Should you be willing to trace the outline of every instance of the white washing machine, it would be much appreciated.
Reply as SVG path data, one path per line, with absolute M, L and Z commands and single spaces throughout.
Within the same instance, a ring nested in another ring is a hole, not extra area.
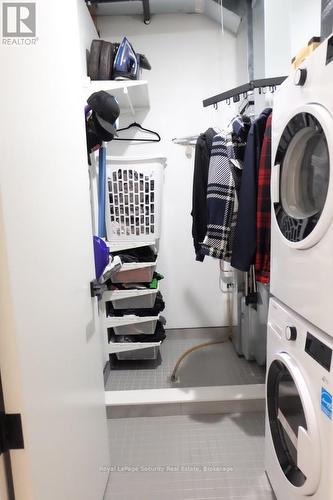
M 272 177 L 271 188 L 273 207 L 272 211 L 271 294 L 333 337 L 333 310 L 332 306 L 333 288 L 333 98 L 333 35 L 316 49 L 297 71 L 292 74 L 281 86 L 276 95 L 274 102 L 272 133 Z
M 299 500 L 311 497 L 311 500 L 333 500 L 333 426 L 332 415 L 333 369 L 332 360 L 333 338 L 316 328 L 275 299 L 270 299 L 267 340 L 268 340 L 266 385 L 266 427 L 265 462 L 267 475 L 278 500 Z

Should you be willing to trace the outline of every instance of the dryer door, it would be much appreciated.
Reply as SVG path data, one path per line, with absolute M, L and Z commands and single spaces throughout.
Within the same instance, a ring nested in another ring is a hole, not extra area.
M 279 142 L 272 172 L 272 198 L 277 224 L 287 245 L 297 248 L 308 248 L 317 243 L 325 233 L 332 219 L 332 187 L 330 181 L 331 171 L 330 164 L 333 136 L 333 118 L 327 110 L 319 105 L 307 105 L 297 110 L 287 123 Z
M 306 382 L 294 360 L 287 353 L 279 353 L 271 363 L 268 372 L 266 390 L 268 416 L 271 435 L 277 459 L 284 475 L 291 487 L 296 489 L 299 494 L 310 495 L 314 494 L 318 487 L 320 476 L 320 439 L 312 401 Z

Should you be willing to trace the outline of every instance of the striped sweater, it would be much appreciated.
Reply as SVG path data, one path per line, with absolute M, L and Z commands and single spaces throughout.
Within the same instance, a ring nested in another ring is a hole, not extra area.
M 247 134 L 250 127 L 250 120 L 242 117 L 237 117 L 233 120 L 231 132 L 222 132 L 215 136 L 213 140 L 209 169 L 207 193 L 207 213 L 208 217 L 207 226 L 207 233 L 201 246 L 203 254 L 227 261 L 231 260 L 231 252 L 237 218 L 238 207 L 237 196 L 241 175 L 242 164 L 246 143 Z

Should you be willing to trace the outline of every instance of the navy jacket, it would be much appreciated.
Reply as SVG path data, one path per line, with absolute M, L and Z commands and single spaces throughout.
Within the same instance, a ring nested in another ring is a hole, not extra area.
M 209 164 L 213 138 L 217 133 L 213 128 L 209 128 L 205 133 L 200 135 L 197 141 L 195 153 L 195 157 L 193 181 L 192 212 L 192 235 L 197 261 L 204 261 L 204 255 L 201 251 L 201 247 L 200 243 L 202 243 L 206 234 L 207 224 L 207 188 Z
M 257 199 L 258 171 L 262 144 L 267 120 L 272 110 L 267 107 L 253 123 L 249 132 L 247 139 L 247 144 L 245 152 L 243 169 L 239 194 L 239 205 L 238 214 L 232 250 L 231 266 L 244 272 L 249 271 L 251 265 L 254 264 L 256 249 L 256 217 Z

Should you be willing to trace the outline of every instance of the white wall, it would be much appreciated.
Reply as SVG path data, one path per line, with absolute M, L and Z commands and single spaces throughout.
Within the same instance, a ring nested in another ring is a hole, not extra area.
M 288 5 L 291 0 L 265 0 L 265 67 L 266 77 L 273 77 L 277 76 L 288 75 L 290 70 L 291 53 L 290 44 L 290 31 L 288 11 Z
M 249 59 L 248 34 L 248 22 L 247 15 L 244 15 L 241 20 L 236 40 L 237 53 L 237 66 L 236 64 L 237 72 L 237 80 L 236 85 L 242 85 L 248 82 L 250 78 L 249 73 L 248 61 Z
M 125 154 L 129 155 L 157 153 L 164 155 L 169 159 L 166 174 L 162 237 L 158 268 L 166 276 L 161 285 L 167 306 L 165 312 L 169 328 L 215 326 L 226 324 L 226 309 L 224 299 L 219 289 L 219 261 L 207 257 L 204 263 L 195 262 L 191 233 L 191 211 L 193 160 L 185 158 L 185 148 L 171 143 L 172 138 L 197 134 L 211 126 L 225 126 L 234 112 L 226 106 L 222 107 L 225 111 L 215 112 L 212 107 L 204 109 L 202 105 L 203 99 L 237 85 L 236 38 L 227 32 L 222 34 L 220 25 L 201 15 L 187 14 L 154 15 L 150 26 L 144 25 L 141 17 L 100 17 L 98 21 L 102 39 L 113 41 L 120 40 L 124 35 L 128 36 L 136 51 L 146 54 L 152 66 L 152 72 L 144 71 L 142 77 L 149 80 L 151 109 L 142 122 L 145 127 L 159 131 L 162 138 L 162 143 L 135 146 L 128 143 L 110 143 L 109 154 Z M 139 123 L 144 116 L 137 116 Z M 123 125 L 130 123 L 123 118 Z
M 305 46 L 313 36 L 320 36 L 321 28 L 321 0 L 292 0 L 289 4 L 290 28 L 290 38 L 291 42 L 290 46 L 292 57 L 297 54 L 297 52 Z
M 5 71 L 0 84 L 2 99 L 1 113 L 0 216 L 1 249 L 0 256 L 0 314 L 1 320 L 0 361 L 7 412 L 22 413 L 25 450 L 12 452 L 12 459 L 17 500 L 58 500 L 63 499 L 102 500 L 107 477 L 98 467 L 109 464 L 100 339 L 94 327 L 94 305 L 90 297 L 89 282 L 94 276 L 91 222 L 83 108 L 84 102 L 82 90 L 85 72 L 85 48 L 96 35 L 83 0 L 66 1 L 66 7 L 52 0 L 39 0 L 36 5 L 38 38 L 36 46 L 7 46 L 0 44 L 0 58 Z
M 286 75 L 290 74 L 291 66 L 291 60 L 301 48 L 305 46 L 312 37 L 320 35 L 321 5 L 321 0 L 265 0 L 265 69 L 267 77 Z
M 254 79 L 265 78 L 265 28 L 264 30 L 265 22 L 265 11 L 264 0 L 256 0 L 253 6 L 253 49 Z

